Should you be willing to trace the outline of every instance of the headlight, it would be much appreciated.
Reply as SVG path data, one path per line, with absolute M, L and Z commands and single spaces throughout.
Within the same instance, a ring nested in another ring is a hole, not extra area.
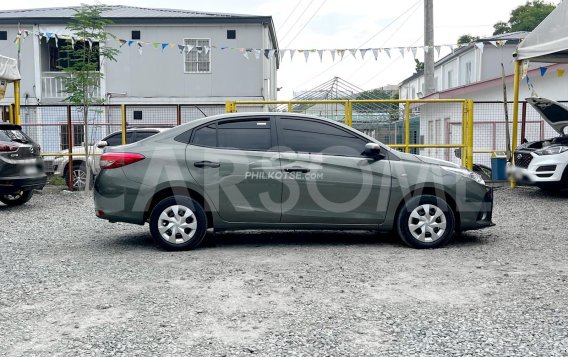
M 464 168 L 451 167 L 445 166 L 441 166 L 441 168 L 447 171 L 466 177 L 475 181 L 480 184 L 485 185 L 485 182 L 482 177 L 478 174 L 472 171 L 468 170 Z
M 568 151 L 568 146 L 551 146 L 543 149 L 537 150 L 534 153 L 538 155 L 554 155 L 562 153 L 566 151 Z

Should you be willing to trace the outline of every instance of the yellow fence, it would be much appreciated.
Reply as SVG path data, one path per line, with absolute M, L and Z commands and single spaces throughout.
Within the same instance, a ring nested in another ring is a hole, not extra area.
M 317 115 L 330 118 L 328 110 L 311 111 L 307 108 L 336 106 L 336 112 L 331 115 L 333 120 L 341 121 L 346 125 L 362 130 L 357 127 L 354 117 L 365 116 L 365 124 L 376 122 L 386 124 L 396 121 L 401 122 L 404 132 L 402 142 L 384 143 L 393 148 L 410 152 L 414 149 L 446 149 L 446 155 L 449 155 L 449 149 L 458 149 L 462 166 L 473 169 L 473 100 L 459 99 L 450 99 L 446 100 L 344 100 L 270 101 L 226 101 L 226 112 L 230 113 L 241 111 L 246 111 L 251 108 L 262 111 L 298 112 Z M 437 125 L 443 121 L 451 128 L 450 120 L 454 120 L 451 124 L 459 124 L 461 131 L 457 140 L 441 143 L 434 140 L 440 140 L 437 128 L 433 127 L 428 134 L 430 140 L 421 137 L 419 141 L 411 142 L 411 121 L 413 117 L 418 118 L 418 125 L 422 127 L 424 115 L 420 115 L 420 111 L 426 108 L 437 118 L 432 121 Z M 391 110 L 399 111 L 395 118 L 389 117 L 385 120 L 386 110 L 372 110 L 373 106 L 378 107 L 382 105 L 389 105 Z M 454 110 L 449 110 L 449 105 L 453 106 Z M 358 106 L 362 110 L 357 110 Z

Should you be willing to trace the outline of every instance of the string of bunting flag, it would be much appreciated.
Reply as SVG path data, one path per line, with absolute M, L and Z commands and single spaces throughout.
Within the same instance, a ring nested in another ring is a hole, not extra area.
M 328 52 L 333 62 L 337 57 L 342 61 L 346 54 L 356 58 L 359 52 L 359 57 L 364 60 L 367 54 L 372 54 L 375 60 L 378 60 L 379 55 L 383 53 L 390 59 L 393 53 L 399 53 L 404 58 L 406 54 L 416 58 L 420 51 L 424 53 L 435 50 L 438 56 L 443 48 L 447 48 L 453 51 L 460 47 L 458 44 L 451 44 L 428 46 L 386 47 L 362 48 L 328 49 L 285 49 L 263 48 L 252 48 L 221 46 L 212 45 L 210 46 L 196 46 L 167 42 L 149 42 L 138 40 L 129 40 L 116 38 L 111 41 L 116 41 L 120 47 L 126 45 L 132 48 L 136 48 L 141 56 L 144 47 L 150 46 L 155 49 L 160 49 L 162 52 L 169 48 L 179 50 L 180 54 L 194 52 L 207 54 L 213 49 L 235 51 L 241 54 L 248 59 L 252 56 L 257 59 L 263 57 L 270 59 L 276 56 L 281 60 L 288 54 L 291 61 L 296 53 L 304 57 L 306 62 L 309 60 L 310 55 L 318 55 L 321 62 L 323 59 L 324 54 Z M 88 38 L 81 38 L 66 34 L 59 34 L 52 32 L 34 32 L 27 30 L 20 30 L 16 37 L 15 41 L 18 45 L 21 40 L 26 38 L 31 35 L 39 36 L 40 41 L 43 37 L 47 40 L 54 38 L 57 47 L 59 39 L 68 40 L 74 45 L 75 42 L 86 42 L 92 47 L 95 40 Z M 488 42 L 497 47 L 505 46 L 507 40 Z M 483 50 L 484 42 L 474 42 L 475 46 Z
M 522 65 L 521 76 L 521 80 L 526 81 L 527 86 L 531 92 L 532 96 L 538 96 L 531 78 L 528 74 L 529 70 L 529 61 L 523 61 Z M 541 66 L 537 68 L 540 75 L 540 77 L 550 76 L 563 77 L 566 73 L 566 68 L 558 68 L 550 70 L 549 71 L 549 67 Z

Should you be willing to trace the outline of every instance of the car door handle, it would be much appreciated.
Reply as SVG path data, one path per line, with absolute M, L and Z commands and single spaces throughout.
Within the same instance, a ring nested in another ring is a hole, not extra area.
M 301 167 L 290 167 L 283 170 L 286 172 L 297 172 L 306 173 L 310 171 L 310 169 Z
M 220 163 L 216 162 L 206 161 L 197 161 L 199 162 L 194 162 L 194 166 L 198 168 L 216 168 L 220 167 Z

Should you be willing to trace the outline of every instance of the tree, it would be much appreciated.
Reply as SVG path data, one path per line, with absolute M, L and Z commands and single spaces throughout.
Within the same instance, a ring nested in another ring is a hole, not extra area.
M 62 54 L 59 67 L 66 75 L 63 80 L 64 90 L 67 95 L 66 100 L 71 103 L 80 107 L 83 121 L 84 135 L 85 164 L 89 160 L 89 131 L 88 127 L 89 121 L 89 110 L 92 105 L 102 103 L 104 99 L 95 97 L 95 91 L 100 85 L 100 81 L 103 77 L 100 68 L 101 63 L 106 60 L 115 61 L 119 49 L 105 46 L 105 42 L 114 36 L 105 31 L 105 27 L 110 24 L 110 20 L 102 18 L 101 14 L 105 9 L 104 5 L 83 5 L 78 8 L 66 27 L 73 35 L 74 40 L 67 40 L 60 50 Z M 91 176 L 89 165 L 85 165 L 87 181 L 87 187 L 89 187 Z
M 479 40 L 479 38 L 478 36 L 474 36 L 470 34 L 466 34 L 462 35 L 458 38 L 457 43 L 458 47 L 461 47 L 475 41 Z
M 551 13 L 555 9 L 556 5 L 540 0 L 528 0 L 526 4 L 519 6 L 511 11 L 510 17 L 507 23 L 501 21 L 496 23 L 494 26 L 494 31 L 493 35 L 504 34 L 502 33 L 521 31 L 531 31 Z

